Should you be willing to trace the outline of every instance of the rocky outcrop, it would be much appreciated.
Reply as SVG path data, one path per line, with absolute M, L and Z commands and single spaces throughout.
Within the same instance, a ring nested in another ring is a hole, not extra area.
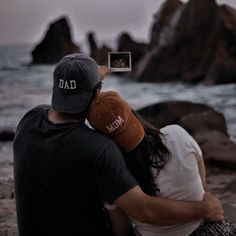
M 0 141 L 12 141 L 14 139 L 15 133 L 13 130 L 0 130 Z
M 232 142 L 227 135 L 224 134 L 219 131 L 214 130 L 212 131 L 208 130 L 210 131 L 200 131 L 196 133 L 192 134 L 195 139 L 200 145 L 202 151 L 204 155 L 204 160 L 209 163 L 216 165 L 218 165 L 227 169 L 231 169 L 236 170 L 236 143 Z
M 176 124 L 180 125 L 184 128 L 193 136 L 200 146 L 202 150 L 205 161 L 225 168 L 230 169 L 236 170 L 236 143 L 230 140 L 229 133 L 228 135 L 226 121 L 223 115 L 209 106 L 204 104 L 200 104 L 182 101 L 170 101 L 168 102 L 163 102 L 148 106 L 138 110 L 138 113 L 154 125 L 159 128 L 161 128 L 167 125 Z
M 154 16 L 154 22 L 151 28 L 150 43 L 149 48 L 152 48 L 158 45 L 160 46 L 168 44 L 172 41 L 175 25 L 178 20 L 183 4 L 180 0 L 166 0 L 162 5 L 159 10 Z M 176 16 L 173 18 L 174 14 Z
M 125 52 L 127 51 L 131 52 L 132 58 L 132 68 L 136 68 L 135 67 L 140 60 L 144 55 L 147 49 L 147 44 L 146 44 L 142 42 L 136 42 L 128 33 L 124 32 L 120 34 L 117 41 L 118 45 L 117 47 L 117 51 Z
M 78 46 L 74 43 L 73 44 L 71 34 L 70 27 L 68 21 L 66 17 L 63 17 L 58 20 L 50 24 L 49 28 L 47 31 L 45 36 L 41 42 L 33 49 L 32 53 L 32 57 L 33 59 L 32 64 L 47 64 L 56 63 L 64 56 L 68 54 L 78 52 L 80 51 Z
M 90 53 L 89 53 L 92 58 L 100 65 L 108 65 L 108 53 L 112 51 L 112 49 L 106 45 L 104 44 L 100 47 L 98 47 L 97 42 L 97 40 L 95 38 L 95 33 L 93 32 L 89 32 L 87 35 L 87 39 L 89 46 Z
M 236 83 L 236 77 L 236 11 L 232 8 L 226 5 L 218 6 L 214 0 L 190 0 L 183 5 L 179 0 L 167 0 L 154 17 L 154 21 L 151 32 L 149 49 L 141 59 L 133 75 L 136 80 L 141 82 L 145 81 L 152 82 L 164 82 L 181 81 L 191 83 L 197 83 L 201 82 L 209 84 Z

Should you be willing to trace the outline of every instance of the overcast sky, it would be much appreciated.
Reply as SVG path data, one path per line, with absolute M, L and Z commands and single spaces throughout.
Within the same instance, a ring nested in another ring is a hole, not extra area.
M 163 0 L 0 0 L 0 44 L 30 44 L 35 43 L 41 40 L 49 23 L 64 15 L 68 16 L 71 25 L 73 38 L 76 43 L 84 40 L 87 32 L 92 30 L 96 32 L 96 36 L 98 40 L 109 39 L 114 39 L 123 31 L 129 31 L 135 39 L 148 40 L 150 26 L 152 22 L 152 16 L 158 9 Z M 216 0 L 220 3 L 226 3 L 232 6 L 236 7 L 236 0 Z

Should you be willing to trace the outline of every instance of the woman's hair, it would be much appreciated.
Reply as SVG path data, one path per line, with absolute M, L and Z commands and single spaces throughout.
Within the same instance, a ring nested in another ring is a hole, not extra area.
M 170 153 L 168 149 L 163 142 L 162 138 L 163 134 L 155 127 L 147 121 L 142 118 L 137 112 L 133 111 L 133 112 L 143 126 L 145 131 L 145 135 L 143 139 L 139 145 L 135 149 L 128 153 L 124 154 L 127 165 L 129 169 L 138 182 L 140 186 L 144 192 L 150 195 L 156 195 L 158 190 L 158 189 L 155 183 L 155 178 L 158 174 L 164 167 L 170 157 Z M 156 172 L 156 173 L 152 171 L 152 167 Z

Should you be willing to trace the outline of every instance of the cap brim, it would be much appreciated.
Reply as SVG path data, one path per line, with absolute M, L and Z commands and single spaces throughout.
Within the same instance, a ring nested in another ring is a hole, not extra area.
M 52 108 L 60 112 L 71 113 L 79 113 L 85 110 L 89 104 L 93 93 L 93 89 L 89 89 L 91 90 L 81 91 L 80 93 L 72 94 L 74 95 L 63 94 L 59 93 L 57 90 L 54 91 L 52 97 Z
M 140 142 L 141 142 L 144 137 L 145 133 L 144 129 L 142 125 L 133 114 L 129 119 L 127 123 L 125 128 L 114 137 L 113 137 L 117 144 L 118 144 L 122 151 L 127 152 L 129 152 L 136 148 Z

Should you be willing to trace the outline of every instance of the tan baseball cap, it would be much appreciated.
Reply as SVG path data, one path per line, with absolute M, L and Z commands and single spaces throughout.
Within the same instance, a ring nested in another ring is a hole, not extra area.
M 132 109 L 129 105 L 125 100 L 121 98 L 117 92 L 111 91 L 106 92 L 99 92 L 91 104 L 88 113 L 88 120 L 91 125 L 94 129 L 107 134 L 117 143 L 124 152 L 129 152 L 135 148 L 142 140 L 144 136 L 145 132 L 143 127 L 132 111 Z

